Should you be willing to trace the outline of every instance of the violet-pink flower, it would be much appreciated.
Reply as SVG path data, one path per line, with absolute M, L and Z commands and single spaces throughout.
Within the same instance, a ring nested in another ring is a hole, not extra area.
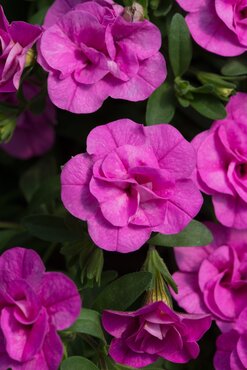
M 110 356 L 118 363 L 137 368 L 143 367 L 155 362 L 160 357 L 175 363 L 185 363 L 197 357 L 199 353 L 199 347 L 197 342 L 209 328 L 211 324 L 211 319 L 209 315 L 190 315 L 177 313 L 174 311 L 163 302 L 159 301 L 148 305 L 134 312 L 130 312 L 104 311 L 102 319 L 105 330 L 114 337 L 111 343 L 109 351 Z
M 190 13 L 186 16 L 186 20 L 193 38 L 200 46 L 209 51 L 224 56 L 234 56 L 239 55 L 247 51 L 247 0 L 195 0 L 177 0 L 177 1 L 183 9 Z
M 63 274 L 58 272 L 45 272 L 45 267 L 39 256 L 35 251 L 18 247 L 15 247 L 3 253 L 0 257 L 0 369 L 5 370 L 9 368 L 13 370 L 39 369 L 42 370 L 57 370 L 62 359 L 63 351 L 62 342 L 56 330 L 63 330 L 71 326 L 79 315 L 81 307 L 81 299 L 76 287 L 72 280 L 71 280 Z
M 156 88 L 166 79 L 166 66 L 164 58 L 159 51 L 161 44 L 161 35 L 159 29 L 148 20 L 131 22 L 124 18 L 124 8 L 110 0 L 94 0 L 90 1 L 80 0 L 56 0 L 48 11 L 44 24 L 45 31 L 42 36 L 39 47 L 39 63 L 49 72 L 48 83 L 48 93 L 53 103 L 60 108 L 76 113 L 91 113 L 100 108 L 105 99 L 109 97 L 134 101 L 144 100 L 149 97 Z
M 246 306 L 247 298 L 247 231 L 229 229 L 222 226 L 211 223 L 207 223 L 213 234 L 214 240 L 210 245 L 203 247 L 183 247 L 175 248 L 175 254 L 177 263 L 180 271 L 173 275 L 178 287 L 178 294 L 172 293 L 180 306 L 190 313 L 210 313 L 217 322 L 218 326 L 224 331 L 231 329 L 242 311 Z
M 16 118 L 16 126 L 12 137 L 8 143 L 1 144 L 0 148 L 12 156 L 19 159 L 30 159 L 30 158 L 43 155 L 51 149 L 55 141 L 55 130 L 54 126 L 56 123 L 56 109 L 48 97 L 46 97 L 44 107 L 42 111 L 33 113 L 28 105 Z M 30 103 L 32 99 L 37 99 L 41 92 L 40 88 L 35 81 L 24 81 L 22 88 L 22 93 L 24 98 Z M 0 101 L 13 107 L 18 108 L 19 104 L 16 93 L 5 93 L 0 95 Z
M 21 76 L 25 66 L 28 51 L 40 37 L 42 31 L 41 27 L 29 24 L 22 21 L 15 21 L 10 24 L 9 23 L 5 16 L 2 6 L 0 4 L 0 93 L 11 92 L 18 90 Z
M 61 177 L 62 191 L 61 195 L 64 206 L 71 214 L 80 219 L 87 221 L 89 234 L 95 243 L 100 247 L 107 250 L 127 253 L 139 249 L 149 238 L 152 231 L 167 234 L 179 233 L 195 216 L 200 210 L 202 203 L 202 197 L 197 187 L 190 178 L 196 164 L 196 154 L 192 145 L 184 139 L 177 129 L 167 124 L 156 125 L 147 127 L 127 119 L 122 119 L 93 129 L 87 139 L 87 153 L 77 155 L 67 162 L 63 168 Z
M 233 329 L 219 336 L 217 340 L 217 350 L 214 359 L 214 364 L 215 370 L 247 370 L 247 357 L 246 353 L 247 343 L 247 307 L 241 313 Z
M 204 192 L 212 196 L 213 203 L 217 219 L 225 226 L 232 227 L 239 229 L 247 229 L 247 130 L 247 94 L 243 93 L 238 93 L 232 97 L 226 107 L 227 115 L 225 119 L 215 122 L 208 131 L 205 131 L 196 136 L 192 143 L 197 151 L 197 168 L 196 175 L 199 187 Z

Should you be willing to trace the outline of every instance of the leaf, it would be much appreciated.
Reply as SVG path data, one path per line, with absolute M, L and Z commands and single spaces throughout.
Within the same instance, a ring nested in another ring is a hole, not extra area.
M 207 227 L 203 224 L 197 221 L 193 220 L 185 229 L 178 234 L 170 235 L 158 234 L 150 239 L 149 243 L 157 246 L 174 247 L 184 246 L 182 247 L 190 246 L 204 246 L 209 244 L 213 241 L 213 237 L 211 233 Z
M 94 304 L 94 309 L 101 311 L 104 309 L 121 310 L 125 310 L 135 302 L 148 287 L 151 281 L 152 274 L 145 272 L 135 272 L 123 276 L 106 286 L 103 290 L 98 296 Z
M 90 309 L 83 308 L 79 317 L 73 326 L 68 329 L 69 332 L 86 334 L 97 338 L 103 341 L 105 341 L 104 334 L 101 326 L 100 315 L 98 312 Z
M 172 119 L 175 113 L 175 106 L 176 102 L 173 89 L 167 82 L 160 86 L 151 96 L 148 101 L 146 115 L 146 121 L 147 125 L 162 123 L 169 123 Z
M 28 216 L 23 219 L 23 225 L 26 227 L 30 234 L 42 240 L 53 242 L 64 242 L 75 241 L 76 237 L 66 226 L 63 219 L 59 217 L 47 215 L 31 215 L 33 216 Z
M 63 361 L 61 365 L 61 370 L 99 370 L 99 369 L 94 363 L 83 357 L 76 356 L 72 356 Z
M 191 102 L 191 106 L 198 112 L 202 115 L 206 117 L 214 120 L 218 120 L 222 119 L 226 117 L 226 111 L 224 106 L 218 98 L 211 95 L 199 94 L 194 96 L 194 98 Z
M 245 63 L 238 60 L 232 60 L 225 64 L 226 65 L 222 68 L 221 73 L 226 76 L 238 76 L 247 75 L 247 65 L 246 61 Z
M 30 208 L 32 209 L 43 204 L 46 204 L 60 197 L 60 178 L 59 174 L 54 176 L 50 177 L 43 181 L 40 186 L 34 194 L 33 193 L 32 199 L 30 204 Z
M 168 40 L 169 56 L 171 65 L 175 76 L 181 76 L 186 72 L 190 65 L 192 57 L 192 45 L 189 31 L 186 23 L 183 16 L 177 13 L 173 16 L 168 34 Z
M 20 187 L 27 201 L 30 202 L 33 196 L 39 188 L 44 181 L 44 178 L 50 178 L 50 176 L 54 176 L 56 173 L 56 165 L 55 160 L 51 157 L 46 157 L 48 158 L 44 158 L 37 163 L 33 166 L 29 168 L 26 172 L 24 172 L 20 179 Z

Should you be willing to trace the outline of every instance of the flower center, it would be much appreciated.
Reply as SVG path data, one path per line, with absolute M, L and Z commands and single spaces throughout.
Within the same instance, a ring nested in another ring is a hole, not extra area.
M 237 171 L 238 176 L 241 178 L 246 178 L 247 176 L 247 163 L 240 163 L 242 164 L 238 164 L 236 169 Z

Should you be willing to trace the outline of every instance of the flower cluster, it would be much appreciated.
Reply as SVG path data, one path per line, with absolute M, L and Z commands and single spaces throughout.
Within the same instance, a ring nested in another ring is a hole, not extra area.
M 63 168 L 61 177 L 62 191 L 62 200 L 66 208 L 75 216 L 88 222 L 88 230 L 91 237 L 98 246 L 107 250 L 127 253 L 139 249 L 149 238 L 152 231 L 168 234 L 178 233 L 193 219 L 200 209 L 203 200 L 200 193 L 193 181 L 189 178 L 195 168 L 196 154 L 191 144 L 185 140 L 175 128 L 169 125 L 157 125 L 150 127 L 146 127 L 126 119 L 113 122 L 103 126 L 99 126 L 92 130 L 87 139 L 87 153 L 74 156 Z M 184 161 L 187 165 L 183 166 Z

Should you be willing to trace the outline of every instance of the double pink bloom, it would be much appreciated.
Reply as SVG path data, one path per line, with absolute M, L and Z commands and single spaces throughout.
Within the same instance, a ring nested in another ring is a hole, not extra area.
M 190 177 L 195 168 L 196 160 L 196 154 L 191 144 L 185 140 L 175 128 L 167 124 L 146 127 L 127 119 L 122 119 L 93 129 L 87 139 L 87 153 L 77 155 L 68 162 L 63 168 L 61 177 L 62 189 L 62 201 L 69 212 L 80 219 L 87 221 L 89 234 L 95 243 L 100 247 L 107 250 L 127 253 L 139 249 L 149 238 L 153 231 L 169 234 L 178 233 L 192 220 L 199 211 L 202 204 L 202 196 Z
M 0 258 L 0 369 L 24 370 L 26 369 L 57 370 L 62 359 L 63 351 L 63 344 L 56 330 L 63 330 L 71 326 L 79 315 L 81 307 L 81 302 L 79 294 L 75 285 L 71 280 L 62 273 L 54 272 L 45 272 L 45 267 L 42 261 L 36 252 L 30 250 L 17 247 L 4 252 Z
M 48 11 L 44 24 L 45 30 L 40 42 L 39 53 L 39 61 L 43 68 L 49 72 L 48 83 L 48 92 L 53 103 L 60 108 L 76 113 L 88 113 L 93 112 L 100 108 L 105 99 L 109 97 L 134 101 L 144 100 L 149 97 L 156 88 L 166 79 L 166 67 L 164 58 L 159 51 L 161 44 L 161 35 L 159 29 L 147 20 L 130 22 L 124 19 L 124 8 L 110 0 L 97 0 L 93 1 L 77 0 L 56 0 L 53 5 Z

